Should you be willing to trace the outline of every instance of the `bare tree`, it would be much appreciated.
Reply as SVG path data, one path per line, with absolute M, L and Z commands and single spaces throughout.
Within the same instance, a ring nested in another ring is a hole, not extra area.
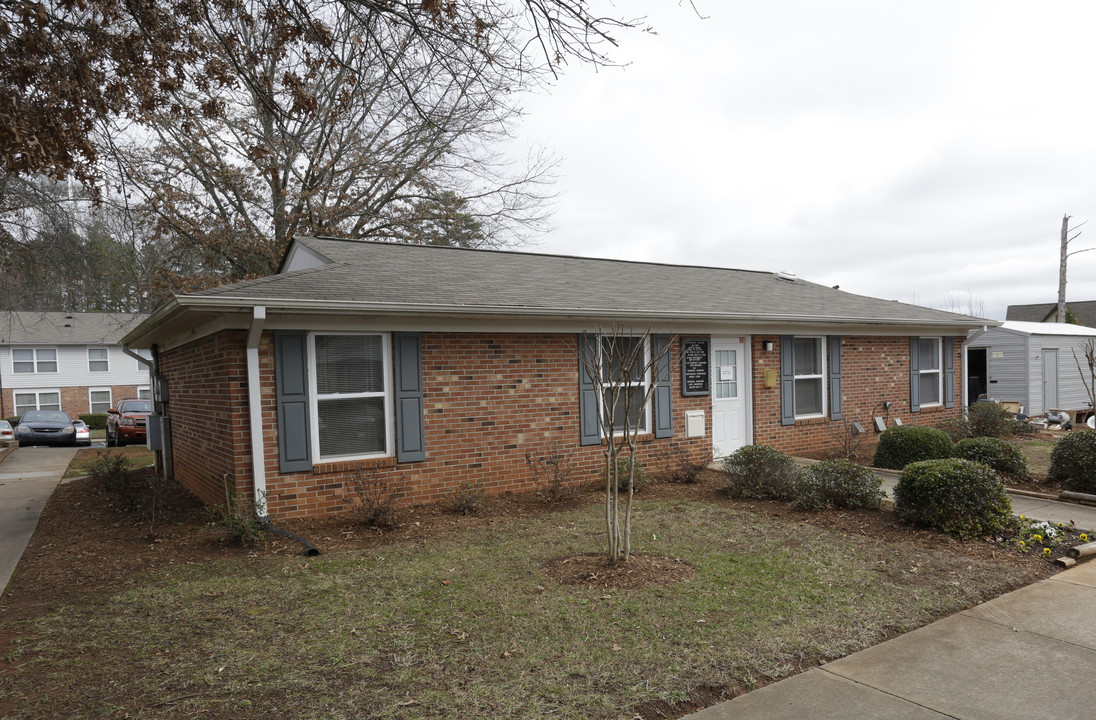
M 262 17 L 274 37 L 308 43 L 312 58 L 339 63 L 339 52 L 329 52 L 332 39 L 329 17 L 335 13 L 347 17 L 361 46 L 382 46 L 398 35 L 456 75 L 462 66 L 487 63 L 525 75 L 554 70 L 569 58 L 597 64 L 609 62 L 605 50 L 616 44 L 613 32 L 639 25 L 639 21 L 597 15 L 586 3 L 561 0 L 319 0 L 315 2 L 275 0 L 131 0 L 0 0 L 0 145 L 4 150 L 1 170 L 27 176 L 73 177 L 92 186 L 101 175 L 103 154 L 110 149 L 92 136 L 96 125 L 123 117 L 139 121 L 162 112 L 188 112 L 175 104 L 174 92 L 192 86 L 202 91 L 226 84 L 248 63 L 248 46 L 238 34 L 253 18 Z M 295 91 L 304 108 L 309 104 L 308 83 L 301 83 Z M 213 101 L 200 108 L 199 118 L 217 114 L 220 110 Z M 251 90 L 272 96 L 271 89 L 258 85 Z
M 1058 323 L 1067 322 L 1066 299 L 1067 269 L 1067 261 L 1070 256 L 1095 249 L 1090 248 L 1068 252 L 1069 243 L 1076 239 L 1082 233 L 1078 228 L 1084 225 L 1087 221 L 1070 229 L 1069 222 L 1072 217 L 1067 214 L 1063 216 L 1060 234 L 1060 258 L 1058 295 L 1055 319 Z
M 583 341 L 579 350 L 582 369 L 592 383 L 597 396 L 600 425 L 605 442 L 605 513 L 608 544 L 608 557 L 611 562 L 627 561 L 631 554 L 631 528 L 632 504 L 636 481 L 636 456 L 638 436 L 642 432 L 650 432 L 646 416 L 657 386 L 653 381 L 654 370 L 660 362 L 665 362 L 673 344 L 672 340 L 658 349 L 652 347 L 650 330 L 639 333 L 630 332 L 619 325 L 591 334 L 583 333 Z M 623 484 L 627 487 L 622 516 L 620 491 Z M 628 474 L 625 482 L 621 475 L 622 469 Z
M 206 276 L 181 280 L 184 287 L 269 274 L 294 234 L 320 234 L 468 245 L 507 245 L 544 226 L 552 162 L 541 155 L 514 173 L 492 149 L 505 137 L 509 122 L 518 116 L 511 92 L 521 84 L 478 55 L 467 58 L 457 72 L 449 72 L 444 58 L 415 44 L 412 32 L 403 26 L 372 28 L 373 41 L 362 42 L 356 21 L 340 7 L 305 0 L 319 14 L 326 10 L 328 45 L 321 56 L 303 39 L 286 38 L 261 14 L 222 29 L 238 43 L 212 57 L 233 68 L 236 79 L 214 87 L 190 86 L 172 91 L 173 106 L 184 110 L 151 114 L 146 121 L 152 137 L 119 144 L 119 177 L 144 200 L 142 205 L 172 249 L 173 260 L 200 257 Z M 200 109 L 212 103 L 219 111 L 206 115 Z

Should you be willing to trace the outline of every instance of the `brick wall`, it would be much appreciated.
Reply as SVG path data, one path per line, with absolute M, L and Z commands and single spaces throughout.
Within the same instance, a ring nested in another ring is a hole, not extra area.
M 160 372 L 167 378 L 169 398 L 167 411 L 172 423 L 173 468 L 177 479 L 203 501 L 209 504 L 224 504 L 224 480 L 234 484 L 242 473 L 249 480 L 250 474 L 245 343 L 245 331 L 223 331 L 160 354 Z
M 268 510 L 273 518 L 305 517 L 348 510 L 355 501 L 350 482 L 358 468 L 374 474 L 398 490 L 400 506 L 445 501 L 462 482 L 480 483 L 488 494 L 529 491 L 535 485 L 524 454 L 572 453 L 572 483 L 588 482 L 601 476 L 602 448 L 579 446 L 578 411 L 578 367 L 574 335 L 428 333 L 423 335 L 424 418 L 427 458 L 424 462 L 398 464 L 394 458 L 349 462 L 315 463 L 312 473 L 279 473 L 272 333 L 266 332 L 260 344 Z M 243 498 L 252 494 L 243 332 L 223 332 L 161 355 L 161 369 L 170 381 L 174 470 L 180 481 L 207 503 L 222 502 L 220 478 L 226 472 Z M 711 452 L 710 426 L 702 439 L 684 439 L 684 411 L 701 408 L 710 424 L 710 397 L 681 398 L 679 346 L 672 348 L 674 438 L 661 440 L 641 435 L 639 457 L 645 464 L 658 466 L 658 454 L 672 446 L 681 447 L 696 460 Z
M 912 412 L 910 402 L 909 337 L 857 337 L 842 338 L 842 406 L 844 419 L 860 423 L 868 433 L 865 445 L 874 444 L 879 438 L 872 425 L 873 416 L 886 417 L 888 428 L 896 417 L 910 425 L 934 425 L 947 418 L 958 417 L 962 414 L 961 383 L 961 337 L 956 337 L 953 344 L 955 374 L 953 382 L 955 408 L 934 407 Z M 753 340 L 754 422 L 754 443 L 770 445 L 786 453 L 817 453 L 831 449 L 838 444 L 836 424 L 826 418 L 800 420 L 793 426 L 780 425 L 780 387 L 765 388 L 764 377 L 765 369 L 780 371 L 779 336 L 755 336 Z M 762 346 L 763 341 L 773 342 L 773 350 L 765 351 Z M 882 409 L 883 400 L 893 403 L 889 411 Z

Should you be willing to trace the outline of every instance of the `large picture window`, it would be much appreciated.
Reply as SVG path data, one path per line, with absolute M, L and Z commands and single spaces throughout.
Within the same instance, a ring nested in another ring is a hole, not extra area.
M 378 334 L 317 334 L 311 336 L 313 403 L 313 436 L 321 459 L 381 456 L 390 454 L 389 397 L 390 380 L 388 336 Z
M 796 418 L 818 417 L 825 414 L 825 344 L 822 337 L 795 337 L 793 341 L 794 413 Z
M 605 394 L 599 399 L 602 406 L 602 417 L 605 417 L 605 408 L 612 400 L 610 396 L 610 386 L 616 386 L 615 401 L 612 413 L 614 431 L 619 434 L 625 431 L 626 411 L 628 420 L 627 429 L 647 432 L 649 427 L 649 409 L 643 404 L 649 382 L 649 346 L 643 337 L 626 337 L 605 335 L 600 337 L 599 350 L 599 365 Z
M 921 407 L 939 405 L 942 397 L 941 346 L 940 338 L 919 338 L 917 343 L 918 361 L 918 401 Z
M 58 372 L 57 352 L 56 348 L 12 348 L 13 373 L 54 373 Z

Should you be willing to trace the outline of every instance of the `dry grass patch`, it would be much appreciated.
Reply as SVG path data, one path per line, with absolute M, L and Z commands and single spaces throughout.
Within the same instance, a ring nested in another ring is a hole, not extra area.
M 845 532 L 722 502 L 652 498 L 637 499 L 634 542 L 636 553 L 694 571 L 671 582 L 627 587 L 561 583 L 550 568 L 604 545 L 603 519 L 593 507 L 471 522 L 440 534 L 308 558 L 262 554 L 164 567 L 133 576 L 113 591 L 73 601 L 5 628 L 11 635 L 0 699 L 0 713 L 9 718 L 66 717 L 228 717 L 244 719 L 292 716 L 296 718 L 450 718 L 454 717 L 569 718 L 674 717 L 719 697 L 728 697 L 818 662 L 852 652 L 1029 582 L 1035 577 L 1028 569 L 948 550 Z

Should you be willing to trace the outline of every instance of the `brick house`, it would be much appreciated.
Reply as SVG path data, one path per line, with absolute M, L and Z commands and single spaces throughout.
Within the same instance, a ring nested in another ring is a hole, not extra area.
M 634 381 L 637 387 L 654 386 L 654 400 L 641 418 L 640 459 L 649 464 L 670 449 L 698 458 L 727 455 L 742 444 L 764 443 L 790 453 L 822 450 L 833 444 L 833 422 L 856 421 L 869 430 L 876 415 L 910 424 L 933 424 L 962 411 L 962 344 L 967 332 L 996 322 L 895 302 L 859 296 L 783 274 L 481 250 L 296 237 L 275 275 L 173 298 L 124 338 L 126 346 L 154 351 L 158 411 L 163 415 L 165 468 L 208 504 L 222 501 L 226 479 L 239 494 L 260 493 L 272 517 L 291 518 L 335 512 L 349 507 L 348 479 L 358 468 L 388 479 L 405 505 L 440 501 L 463 481 L 481 483 L 489 493 L 526 490 L 533 485 L 524 454 L 569 453 L 583 480 L 596 476 L 603 458 L 598 396 L 579 356 L 598 357 L 605 329 L 646 338 L 645 355 L 670 358 Z
M 74 417 L 86 413 L 104 413 L 122 399 L 148 396 L 150 391 L 149 364 L 125 353 L 119 340 L 148 316 L 133 313 L 29 312 L 0 311 L 0 418 L 20 416 L 28 410 L 61 410 Z

